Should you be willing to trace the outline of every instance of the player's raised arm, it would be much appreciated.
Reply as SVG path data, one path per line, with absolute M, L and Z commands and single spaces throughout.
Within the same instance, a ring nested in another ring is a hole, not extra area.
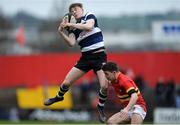
M 75 28 L 83 30 L 91 31 L 93 29 L 95 21 L 93 20 L 95 19 L 90 19 L 86 21 L 87 22 L 82 24 L 82 23 L 73 24 L 75 23 L 67 23 L 66 26 L 68 27 Z
M 64 28 L 66 27 L 66 23 L 62 22 L 59 27 L 58 30 L 59 33 L 67 44 L 70 46 L 74 46 L 76 42 L 76 41 L 75 37 L 73 33 L 71 33 L 68 35 L 64 33 Z

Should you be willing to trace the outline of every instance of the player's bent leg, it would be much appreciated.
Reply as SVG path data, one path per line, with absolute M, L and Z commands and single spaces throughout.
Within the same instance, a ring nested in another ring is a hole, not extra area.
M 99 96 L 99 102 L 97 106 L 97 109 L 99 113 L 99 119 L 101 122 L 105 122 L 106 120 L 106 119 L 104 111 L 104 105 L 107 98 L 107 93 L 108 83 L 103 71 L 102 70 L 98 70 L 100 71 L 97 71 L 97 75 L 100 85 L 101 89 L 100 87 Z
M 115 114 L 108 119 L 107 122 L 108 125 L 117 124 L 118 124 L 118 122 L 119 112 Z
M 131 123 L 134 124 L 142 124 L 145 117 L 146 117 L 146 113 L 143 108 L 139 105 L 135 105 L 134 108 L 133 112 L 132 110 L 131 120 L 132 118 Z
M 69 88 L 71 85 L 72 84 L 86 73 L 82 71 L 75 67 L 73 67 L 66 76 L 62 84 L 61 85 L 59 90 L 56 96 L 52 98 L 50 98 L 44 101 L 44 105 L 48 106 L 56 102 L 64 100 L 64 95 L 69 89 Z
M 131 124 L 142 124 L 143 123 L 143 119 L 140 114 L 134 113 L 133 112 L 131 120 Z
M 102 70 L 98 70 L 100 71 L 97 71 L 97 75 L 100 85 L 101 88 L 106 95 L 107 93 L 108 85 L 108 81 L 105 76 L 104 72 Z
M 66 76 L 64 82 L 63 80 L 63 84 L 69 85 L 70 86 L 72 84 L 81 77 L 85 74 L 85 72 L 75 67 L 73 67 L 68 73 Z
M 128 115 L 124 115 L 124 113 L 120 112 L 117 113 L 112 116 L 107 120 L 107 124 L 112 125 L 117 124 L 121 124 L 130 123 L 130 117 Z
M 100 71 L 97 71 L 97 75 L 100 85 L 100 92 L 99 90 L 100 96 L 99 94 L 100 98 L 101 99 L 105 101 L 107 98 L 108 83 L 108 81 L 105 76 L 104 72 L 102 70 L 98 70 Z M 103 106 L 104 104 L 106 102 L 103 102 Z

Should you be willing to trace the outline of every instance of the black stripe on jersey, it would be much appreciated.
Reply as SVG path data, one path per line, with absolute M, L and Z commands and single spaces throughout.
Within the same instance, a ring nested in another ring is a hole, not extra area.
M 128 95 L 130 95 L 130 96 L 134 93 L 138 93 L 139 90 L 138 89 L 134 90 L 136 89 L 130 89 L 132 90 L 128 91 Z

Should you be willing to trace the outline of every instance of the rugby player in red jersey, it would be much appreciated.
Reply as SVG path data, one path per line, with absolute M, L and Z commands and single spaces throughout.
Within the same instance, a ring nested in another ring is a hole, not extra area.
M 108 124 L 116 124 L 125 123 L 138 124 L 142 124 L 147 112 L 146 108 L 146 104 L 138 88 L 134 82 L 133 80 L 132 80 L 122 73 L 121 73 L 119 68 L 117 64 L 113 62 L 109 62 L 104 65 L 103 65 L 102 69 L 104 72 L 107 79 L 109 80 L 109 84 L 112 85 L 116 93 L 118 98 L 119 98 L 120 102 L 124 108 L 122 110 L 115 114 L 110 117 L 107 121 Z

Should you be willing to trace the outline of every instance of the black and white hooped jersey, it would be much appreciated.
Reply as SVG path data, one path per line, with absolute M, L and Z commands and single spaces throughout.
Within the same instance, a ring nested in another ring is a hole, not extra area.
M 81 49 L 81 52 L 86 52 L 96 50 L 100 48 L 104 48 L 104 44 L 103 37 L 101 30 L 98 26 L 97 19 L 94 14 L 87 12 L 89 13 L 87 13 L 82 17 L 81 18 L 81 19 L 77 21 L 77 23 L 81 23 L 85 24 L 87 20 L 91 19 L 95 19 L 93 20 L 95 21 L 93 29 L 91 31 L 87 31 L 78 29 L 74 29 L 73 31 L 70 31 L 75 34 L 76 40 Z

